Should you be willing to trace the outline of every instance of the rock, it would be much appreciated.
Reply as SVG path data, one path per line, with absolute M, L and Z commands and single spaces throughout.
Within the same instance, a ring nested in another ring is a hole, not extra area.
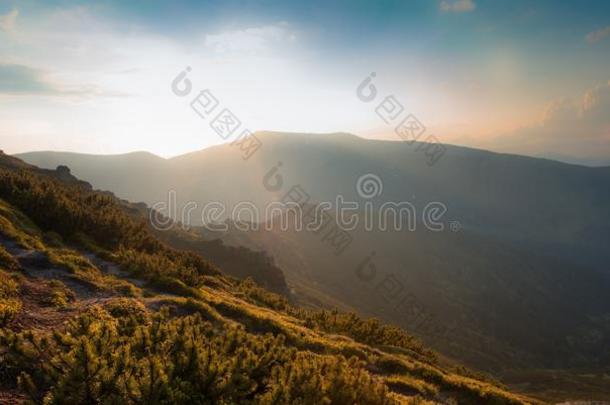
M 64 165 L 61 165 L 57 166 L 56 170 L 59 175 L 71 175 L 71 171 L 70 171 L 69 167 L 68 167 Z
M 18 256 L 18 260 L 22 267 L 26 268 L 26 269 L 30 268 L 41 269 L 46 269 L 52 266 L 52 264 L 49 259 L 46 253 L 38 251 L 30 251 Z

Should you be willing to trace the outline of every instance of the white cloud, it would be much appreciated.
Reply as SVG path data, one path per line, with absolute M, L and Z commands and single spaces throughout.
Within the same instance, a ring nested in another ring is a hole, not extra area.
M 63 86 L 52 82 L 47 79 L 45 72 L 29 66 L 14 64 L 0 64 L 0 95 L 27 96 L 71 96 L 79 99 L 91 97 L 123 97 L 128 95 L 120 92 L 105 91 L 93 85 Z
M 607 84 L 600 85 L 588 90 L 579 98 L 572 100 L 562 100 L 552 103 L 547 109 L 541 123 L 542 127 L 554 130 L 560 135 L 572 136 L 576 133 L 583 133 L 595 137 L 599 136 L 606 137 L 610 134 L 610 80 Z
M 610 162 L 610 81 L 587 90 L 581 96 L 573 98 L 556 100 L 549 104 L 539 121 L 516 130 L 499 136 L 492 140 L 486 147 L 512 152 L 544 156 L 577 162 Z
M 440 4 L 440 10 L 444 12 L 453 12 L 457 13 L 473 11 L 476 7 L 476 4 L 471 0 L 452 0 L 454 1 L 447 0 L 443 0 Z
M 9 32 L 10 32 L 14 31 L 16 23 L 17 18 L 19 14 L 19 10 L 15 9 L 10 12 L 9 13 L 4 15 L 0 15 L 0 31 Z
M 0 63 L 30 67 L 36 71 L 20 68 L 21 87 L 16 89 L 14 80 L 5 80 L 4 94 L 0 94 L 0 139 L 4 134 L 27 135 L 48 149 L 71 150 L 94 153 L 120 153 L 132 150 L 148 150 L 164 156 L 176 155 L 222 142 L 222 138 L 187 105 L 200 91 L 208 87 L 224 106 L 234 112 L 248 130 L 275 129 L 296 131 L 329 132 L 353 129 L 354 110 L 345 106 L 351 103 L 363 110 L 362 117 L 367 110 L 352 94 L 352 84 L 361 79 L 359 71 L 354 78 L 342 74 L 340 80 L 301 62 L 303 54 L 309 52 L 305 38 L 287 23 L 264 25 L 251 24 L 213 32 L 199 31 L 186 38 L 177 38 L 154 32 L 136 24 L 109 20 L 88 7 L 80 6 L 75 8 L 53 9 L 42 17 L 24 13 L 19 16 L 18 33 L 7 40 L 0 38 Z M 192 67 L 189 78 L 193 85 L 192 94 L 178 99 L 171 91 L 171 82 L 187 65 Z M 35 148 L 31 142 L 20 143 L 18 135 L 6 149 L 13 153 Z M 33 118 L 42 125 L 35 127 L 29 126 Z M 23 81 L 31 78 L 29 91 Z M 132 97 L 119 97 L 127 93 Z
M 595 43 L 609 36 L 610 36 L 610 26 L 606 26 L 606 27 L 600 29 L 596 31 L 594 31 L 590 33 L 586 36 L 586 40 L 591 43 Z
M 287 23 L 278 23 L 280 24 L 248 28 L 241 30 L 228 31 L 217 34 L 208 34 L 205 38 L 205 47 L 216 52 L 223 53 L 245 52 L 246 53 L 258 53 L 270 51 L 276 46 L 281 46 L 296 40 L 296 36 L 289 27 Z

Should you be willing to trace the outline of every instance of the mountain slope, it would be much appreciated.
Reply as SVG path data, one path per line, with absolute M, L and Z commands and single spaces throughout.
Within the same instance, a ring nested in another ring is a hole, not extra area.
M 483 238 L 463 232 L 459 234 L 438 234 L 422 231 L 412 233 L 366 232 L 352 231 L 354 241 L 349 252 L 361 252 L 356 256 L 335 256 L 315 235 L 291 231 L 240 231 L 233 228 L 222 239 L 227 243 L 267 251 L 276 258 L 278 265 L 285 270 L 290 285 L 297 290 L 318 291 L 363 313 L 396 323 L 412 331 L 434 347 L 474 366 L 498 373 L 517 368 L 561 368 L 584 367 L 603 370 L 610 361 L 608 314 L 610 310 L 607 293 L 610 283 L 608 276 L 583 268 L 574 267 L 540 254 L 535 254 L 490 238 Z M 365 261 L 374 268 L 375 274 L 363 277 L 359 266 Z M 400 305 L 405 298 L 421 309 L 418 313 L 411 313 Z M 448 328 L 441 325 L 458 326 Z
M 238 149 L 227 144 L 163 161 L 155 170 L 164 172 L 155 183 L 108 166 L 105 177 L 88 167 L 86 155 L 72 161 L 54 154 L 28 154 L 23 157 L 34 163 L 43 156 L 50 168 L 57 164 L 80 164 L 96 187 L 115 187 L 112 176 L 121 177 L 121 184 L 131 183 L 130 193 L 142 187 L 140 198 L 150 204 L 171 202 L 170 191 L 176 195 L 174 218 L 184 222 L 181 209 L 189 203 L 198 204 L 190 217 L 190 224 L 201 224 L 201 209 L 208 201 L 222 201 L 228 210 L 242 200 L 261 206 L 284 197 L 298 184 L 309 196 L 311 201 L 334 201 L 338 195 L 361 204 L 371 200 L 377 210 L 385 201 L 410 201 L 420 213 L 428 202 L 441 201 L 448 209 L 443 218 L 444 232 L 432 233 L 420 226 L 416 232 L 351 231 L 352 245 L 338 257 L 320 236 L 299 232 L 242 232 L 234 228 L 223 234 L 201 232 L 205 238 L 222 239 L 231 245 L 248 247 L 269 253 L 283 271 L 298 301 L 317 306 L 348 308 L 404 326 L 434 347 L 473 366 L 504 375 L 514 375 L 526 369 L 578 369 L 601 375 L 607 372 L 610 357 L 610 305 L 608 271 L 610 232 L 610 169 L 570 165 L 547 160 L 448 146 L 445 156 L 431 168 L 417 144 L 365 140 L 345 133 L 324 135 L 261 133 L 262 149 L 245 162 Z M 357 179 L 368 173 L 377 175 L 383 183 L 382 194 L 367 201 L 356 192 Z M 372 252 L 379 277 L 367 283 L 358 278 L 356 270 Z M 387 280 L 390 276 L 394 285 L 402 285 L 401 295 L 388 300 Z M 404 312 L 396 307 L 406 296 L 418 310 Z M 269 186 L 277 177 L 283 181 L 279 188 Z
M 448 364 L 402 330 L 349 314 L 301 309 L 251 283 L 228 278 L 199 256 L 171 248 L 156 239 L 116 198 L 30 167 L 22 168 L 1 164 L 7 159 L 0 155 L 0 322 L 0 399 L 5 403 L 19 403 L 27 398 L 48 403 L 304 403 L 360 403 L 373 404 L 441 402 L 517 404 L 538 402 L 506 391 L 503 387 Z

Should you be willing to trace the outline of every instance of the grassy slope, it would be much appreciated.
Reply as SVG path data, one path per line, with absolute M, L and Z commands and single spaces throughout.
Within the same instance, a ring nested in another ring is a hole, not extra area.
M 189 266 L 191 258 L 158 245 L 159 252 L 146 252 L 141 248 L 100 246 L 100 241 L 68 238 L 52 231 L 48 225 L 41 228 L 9 202 L 0 202 L 0 267 L 3 289 L 0 296 L 3 326 L 0 342 L 0 402 L 20 402 L 28 396 L 38 401 L 58 402 L 70 395 L 102 395 L 110 364 L 114 364 L 112 378 L 124 382 L 123 401 L 135 403 L 145 395 L 142 370 L 155 369 L 163 373 L 176 368 L 179 360 L 159 354 L 159 364 L 146 368 L 141 364 L 148 356 L 138 357 L 138 350 L 155 351 L 151 342 L 134 344 L 132 334 L 148 334 L 156 323 L 168 328 L 164 335 L 168 345 L 175 345 L 183 341 L 171 328 L 187 331 L 196 344 L 193 350 L 209 350 L 227 370 L 227 378 L 236 386 L 234 364 L 227 366 L 229 360 L 241 356 L 221 343 L 236 338 L 250 357 L 261 363 L 265 357 L 256 348 L 272 346 L 276 354 L 265 367 L 246 370 L 239 387 L 249 383 L 258 391 L 245 394 L 228 389 L 217 381 L 205 388 L 205 394 L 228 403 L 245 402 L 264 403 L 274 396 L 276 403 L 308 402 L 308 395 L 319 394 L 318 400 L 330 403 L 425 403 L 430 400 L 445 403 L 531 403 L 535 401 L 512 393 L 461 368 L 441 364 L 436 355 L 404 332 L 347 314 L 309 311 L 290 306 L 282 297 L 268 292 L 250 282 L 240 282 L 212 271 L 195 277 L 187 272 L 165 270 L 159 266 Z M 105 360 L 104 371 L 85 379 L 77 368 L 80 353 L 85 359 L 98 349 L 96 356 Z M 133 364 L 117 366 L 113 353 L 128 347 Z M 219 346 L 206 346 L 203 335 Z M 30 369 L 38 360 L 42 373 Z M 127 369 L 134 370 L 135 376 L 125 377 Z M 81 392 L 82 384 L 96 388 Z M 86 342 L 104 342 L 90 348 Z
M 413 350 L 390 347 L 376 347 L 360 343 L 344 335 L 327 333 L 307 326 L 305 321 L 285 311 L 269 308 L 269 298 L 266 292 L 230 286 L 201 287 L 195 297 L 183 297 L 151 287 L 139 288 L 129 281 L 129 275 L 109 275 L 93 265 L 81 252 L 63 247 L 50 247 L 44 240 L 43 234 L 34 227 L 23 228 L 11 220 L 23 216 L 3 201 L 1 208 L 2 235 L 12 237 L 9 241 L 19 241 L 20 247 L 11 249 L 19 255 L 30 251 L 42 252 L 52 259 L 52 265 L 64 270 L 46 275 L 44 267 L 35 277 L 33 269 L 8 271 L 16 268 L 17 258 L 3 248 L 2 277 L 14 285 L 13 291 L 20 290 L 22 294 L 14 293 L 2 301 L 17 300 L 22 309 L 17 309 L 5 327 L 17 331 L 32 330 L 42 334 L 64 329 L 66 321 L 90 310 L 92 306 L 99 306 L 107 310 L 119 304 L 128 308 L 127 300 L 143 305 L 146 311 L 154 312 L 165 306 L 172 308 L 176 316 L 190 316 L 197 313 L 221 327 L 240 325 L 250 334 L 259 335 L 268 332 L 286 337 L 286 344 L 300 351 L 315 353 L 322 356 L 355 356 L 363 359 L 369 374 L 389 387 L 394 399 L 408 403 L 418 397 L 438 400 L 442 398 L 471 398 L 474 403 L 489 398 L 494 398 L 502 403 L 522 403 L 519 398 L 488 382 L 484 382 L 450 371 L 435 363 L 433 355 L 424 355 L 416 345 Z

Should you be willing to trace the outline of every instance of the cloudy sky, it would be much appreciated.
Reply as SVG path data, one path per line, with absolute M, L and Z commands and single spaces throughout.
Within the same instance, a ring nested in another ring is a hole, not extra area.
M 192 97 L 178 97 L 170 90 L 173 79 L 188 66 L 194 94 L 206 88 L 249 129 L 303 132 L 350 132 L 370 138 L 398 139 L 391 129 L 375 112 L 377 101 L 391 95 L 443 142 L 591 164 L 610 164 L 610 3 L 604 0 L 571 2 L 543 1 L 424 0 L 366 1 L 136 1 L 60 1 L 0 0 L 0 148 L 10 153 L 38 150 L 63 150 L 93 153 L 122 153 L 141 149 L 169 157 L 224 141 L 189 106 Z M 372 72 L 379 98 L 368 104 L 357 98 L 356 89 Z

